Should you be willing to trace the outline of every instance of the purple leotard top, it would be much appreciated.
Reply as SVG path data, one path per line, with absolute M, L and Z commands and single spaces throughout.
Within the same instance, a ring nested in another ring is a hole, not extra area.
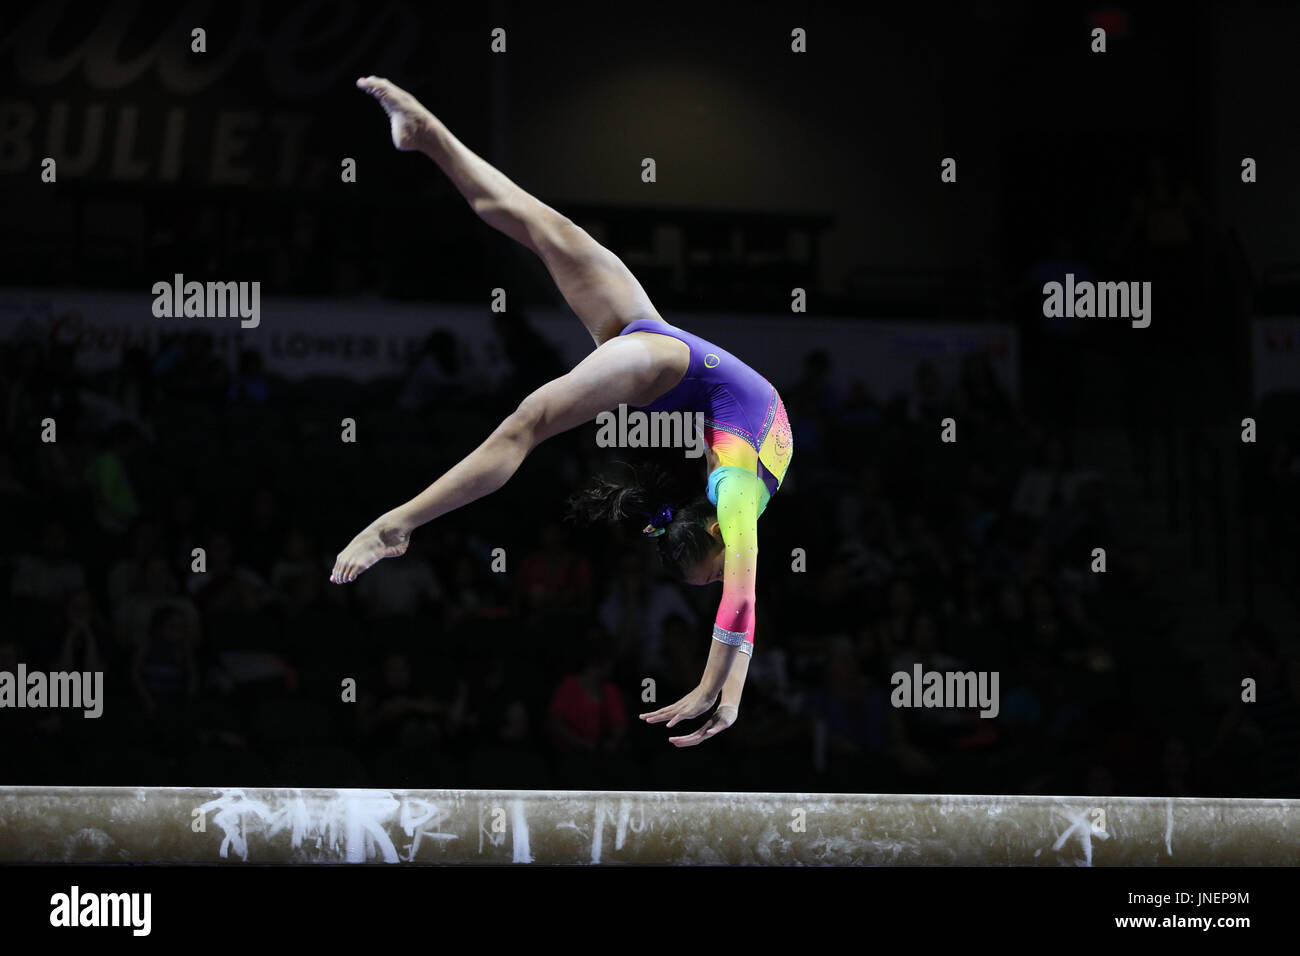
M 704 413 L 705 440 L 718 458 L 719 468 L 733 466 L 746 468 L 761 477 L 769 496 L 777 491 L 786 472 L 792 450 L 791 432 L 785 409 L 777 390 L 768 380 L 727 351 L 691 333 L 662 321 L 645 319 L 632 322 L 619 333 L 648 332 L 674 337 L 690 347 L 689 367 L 679 384 L 641 409 L 648 412 L 685 410 Z

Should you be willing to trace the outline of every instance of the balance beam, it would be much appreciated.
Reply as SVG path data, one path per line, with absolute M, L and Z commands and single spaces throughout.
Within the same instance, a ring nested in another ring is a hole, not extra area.
M 1262 799 L 756 793 L 182 788 L 0 787 L 0 862 L 219 864 L 746 864 L 807 865 L 1297 865 L 1300 861 L 1300 801 Z

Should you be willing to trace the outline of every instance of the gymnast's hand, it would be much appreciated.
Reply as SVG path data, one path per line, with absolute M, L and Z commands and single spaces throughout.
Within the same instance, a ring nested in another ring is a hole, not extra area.
M 668 741 L 678 748 L 695 746 L 712 737 L 731 726 L 738 717 L 738 709 L 737 705 L 721 704 L 707 722 L 693 733 L 684 736 L 670 737 Z
M 680 700 L 656 711 L 639 715 L 646 723 L 659 723 L 667 721 L 667 727 L 671 728 L 681 721 L 693 718 L 708 711 L 717 700 L 719 692 L 710 692 L 702 686 L 698 686 Z

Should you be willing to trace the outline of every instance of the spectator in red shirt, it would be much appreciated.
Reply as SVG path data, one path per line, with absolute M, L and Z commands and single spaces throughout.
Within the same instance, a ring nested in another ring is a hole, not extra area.
M 540 547 L 524 557 L 517 576 L 517 594 L 525 611 L 546 614 L 585 614 L 590 610 L 592 601 L 592 571 L 590 563 L 584 556 L 568 547 L 561 527 L 556 521 L 549 521 L 542 526 Z
M 614 750 L 622 740 L 626 724 L 622 695 L 609 679 L 613 664 L 606 654 L 596 653 L 590 657 L 581 670 L 564 678 L 555 689 L 549 707 L 549 725 L 553 741 L 560 752 L 593 752 L 601 749 Z

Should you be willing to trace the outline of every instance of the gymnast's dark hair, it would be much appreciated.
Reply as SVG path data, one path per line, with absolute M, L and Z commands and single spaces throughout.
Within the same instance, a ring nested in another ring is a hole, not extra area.
M 686 571 L 707 557 L 718 543 L 708 530 L 708 523 L 716 517 L 716 510 L 706 495 L 684 496 L 663 470 L 652 466 L 635 467 L 622 462 L 615 474 L 599 475 L 585 488 L 568 498 L 568 517 L 578 523 L 587 524 L 604 523 L 624 525 L 639 532 L 652 525 L 663 532 L 653 536 L 663 569 L 678 580 L 684 578 Z

